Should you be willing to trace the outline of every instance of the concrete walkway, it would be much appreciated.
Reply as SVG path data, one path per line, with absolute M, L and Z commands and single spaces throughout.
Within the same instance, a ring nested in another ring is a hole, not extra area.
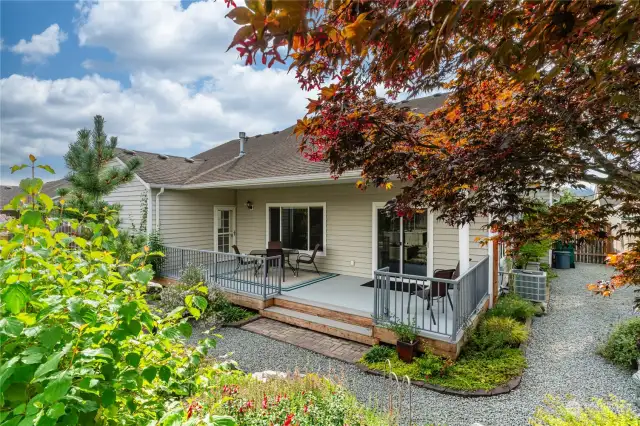
M 578 401 L 587 402 L 593 397 L 605 397 L 612 394 L 629 401 L 633 398 L 631 372 L 612 366 L 595 354 L 596 345 L 605 339 L 613 324 L 632 315 L 633 289 L 618 290 L 610 300 L 592 296 L 585 288 L 585 283 L 607 278 L 613 270 L 597 265 L 580 264 L 576 270 L 558 271 L 560 276 L 552 282 L 551 311 L 547 316 L 534 319 L 531 339 L 527 354 L 529 366 L 526 371 L 520 388 L 509 394 L 491 398 L 469 399 L 443 395 L 419 388 L 413 387 L 413 421 L 417 424 L 429 423 L 453 426 L 468 426 L 477 421 L 487 426 L 526 425 L 528 420 L 547 395 L 563 396 L 569 394 L 574 395 Z M 250 371 L 270 370 L 312 372 L 331 376 L 353 391 L 364 402 L 375 406 L 375 401 L 386 401 L 390 385 L 381 378 L 364 374 L 353 366 L 292 345 L 239 329 L 221 329 L 225 338 L 219 342 L 217 350 L 220 355 L 230 352 L 243 368 Z M 402 411 L 405 416 L 409 413 L 406 404 Z

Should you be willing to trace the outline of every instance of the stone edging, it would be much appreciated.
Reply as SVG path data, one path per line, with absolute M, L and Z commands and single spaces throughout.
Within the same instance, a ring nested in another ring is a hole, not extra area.
M 456 390 L 432 384 L 419 380 L 412 380 L 410 384 L 440 393 L 450 395 L 469 398 L 484 397 L 488 397 L 506 394 L 518 388 L 521 383 L 522 374 L 511 379 L 508 383 L 489 390 L 480 390 L 470 391 Z M 366 366 L 358 363 L 355 367 L 368 374 L 379 376 L 384 376 L 385 374 L 377 370 L 370 369 Z M 528 340 L 521 344 L 519 348 L 525 357 Z M 532 319 L 530 318 L 524 323 L 530 335 Z
M 257 313 L 245 319 L 237 321 L 231 323 L 223 324 L 224 327 L 230 327 L 239 328 L 243 326 L 260 318 L 262 318 L 260 314 Z

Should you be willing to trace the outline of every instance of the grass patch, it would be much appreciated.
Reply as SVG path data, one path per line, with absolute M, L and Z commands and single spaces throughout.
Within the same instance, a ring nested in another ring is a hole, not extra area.
M 510 348 L 504 348 L 492 352 L 490 356 L 480 352 L 469 352 L 461 355 L 456 362 L 428 353 L 414 359 L 414 363 L 408 364 L 400 360 L 394 352 L 389 359 L 393 372 L 400 377 L 407 375 L 413 380 L 418 380 L 452 389 L 470 391 L 482 389 L 489 390 L 505 384 L 514 377 L 519 376 L 526 366 L 526 360 L 520 349 Z M 373 363 L 367 363 L 364 358 L 360 361 L 369 368 L 378 371 L 388 371 L 387 360 Z

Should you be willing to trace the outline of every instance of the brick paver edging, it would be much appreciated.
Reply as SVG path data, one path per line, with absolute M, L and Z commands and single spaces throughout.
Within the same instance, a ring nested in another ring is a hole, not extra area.
M 240 329 L 247 331 L 312 351 L 327 357 L 354 364 L 370 349 L 370 346 L 317 332 L 267 318 L 261 317 L 246 324 L 240 327 Z
M 470 398 L 483 397 L 489 397 L 506 394 L 518 388 L 521 383 L 522 374 L 511 379 L 505 384 L 489 390 L 485 390 L 481 389 L 473 391 L 456 390 L 425 382 L 421 380 L 411 380 L 411 384 L 440 393 L 450 395 Z M 371 369 L 361 363 L 357 363 L 356 366 L 362 371 L 368 374 L 379 376 L 385 376 L 385 373 L 378 370 Z M 525 357 L 528 340 L 523 342 L 519 347 Z M 526 330 L 530 333 L 531 329 L 532 319 L 528 318 L 525 323 Z

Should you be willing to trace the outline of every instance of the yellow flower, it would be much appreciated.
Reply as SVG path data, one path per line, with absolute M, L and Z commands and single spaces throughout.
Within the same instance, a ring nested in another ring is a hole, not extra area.
M 145 245 L 144 248 L 144 252 L 147 253 L 149 252 L 149 246 Z

